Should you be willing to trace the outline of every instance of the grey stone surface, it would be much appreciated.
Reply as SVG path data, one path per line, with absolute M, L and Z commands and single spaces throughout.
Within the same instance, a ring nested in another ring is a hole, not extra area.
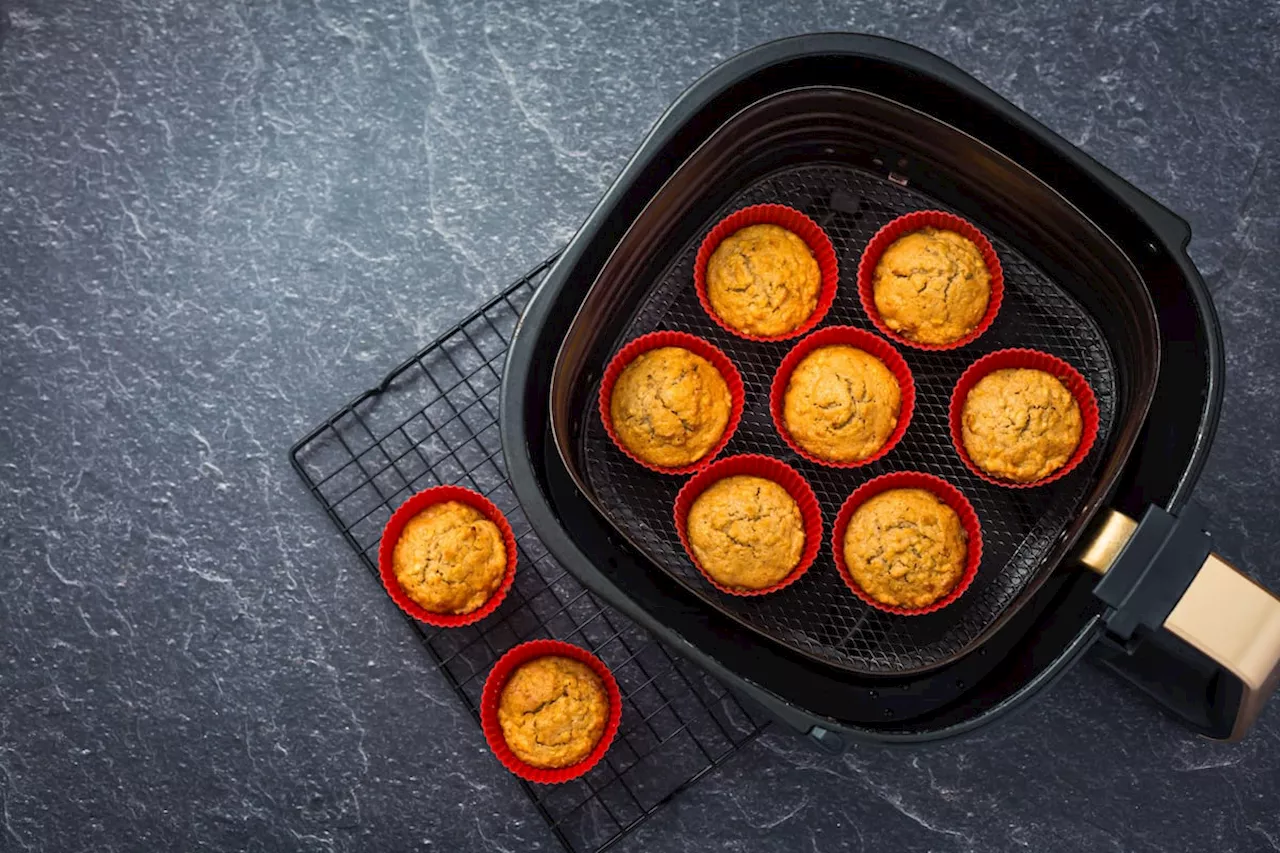
M 1225 328 L 1229 382 L 1222 424 L 1199 494 L 1212 505 L 1222 550 L 1277 588 L 1276 482 L 1280 481 L 1280 287 L 1280 93 L 1280 8 L 1273 2 L 1014 2 L 784 3 L 512 2 L 0 0 L 0 850 L 553 850 L 555 844 L 374 580 L 356 562 L 284 461 L 289 441 L 570 236 L 648 126 L 680 89 L 727 55 L 770 38 L 812 30 L 855 29 L 902 37 L 951 59 L 1190 220 L 1193 256 L 1212 285 Z M 1097 669 L 1081 666 L 1028 711 L 969 740 L 911 752 L 862 748 L 830 760 L 780 735 L 767 735 L 628 839 L 620 850 L 1280 850 L 1280 712 L 1270 709 L 1249 741 L 1228 747 L 1198 740 Z

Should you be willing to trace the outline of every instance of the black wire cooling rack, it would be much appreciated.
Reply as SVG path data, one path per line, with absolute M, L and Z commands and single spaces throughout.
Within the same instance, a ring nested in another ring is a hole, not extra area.
M 519 550 L 517 578 L 507 598 L 496 612 L 472 627 L 441 630 L 411 620 L 426 648 L 478 723 L 481 689 L 492 664 L 512 646 L 546 636 L 589 648 L 611 668 L 623 693 L 624 709 L 621 728 L 605 759 L 584 777 L 552 787 L 521 782 L 530 799 L 568 852 L 601 851 L 614 845 L 672 799 L 755 737 L 765 724 L 706 674 L 673 654 L 624 617 L 599 602 L 552 558 L 527 522 L 506 477 L 499 436 L 498 413 L 503 362 L 521 312 L 554 259 L 553 255 L 299 440 L 290 450 L 291 463 L 374 578 L 369 594 L 382 594 L 376 558 L 382 528 L 396 507 L 415 492 L 437 485 L 460 484 L 484 494 L 505 513 L 515 532 Z

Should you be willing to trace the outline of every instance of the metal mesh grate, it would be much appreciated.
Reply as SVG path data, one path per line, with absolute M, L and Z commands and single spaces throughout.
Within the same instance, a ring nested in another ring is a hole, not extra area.
M 722 595 L 697 571 L 681 547 L 670 514 L 675 495 L 686 479 L 655 474 L 630 461 L 610 442 L 593 407 L 582 414 L 585 470 L 590 488 L 613 521 L 652 561 L 721 612 L 793 649 L 826 663 L 860 673 L 901 674 L 944 663 L 980 636 L 1029 582 L 1064 529 L 1077 515 L 1094 478 L 1114 420 L 1116 396 L 1114 363 L 1099 326 L 1069 295 L 1007 244 L 992 238 L 1004 270 L 1006 296 L 993 327 L 974 344 L 950 352 L 925 352 L 898 345 L 912 371 L 917 387 L 916 409 L 903 442 L 884 459 L 860 469 L 842 470 L 815 465 L 794 454 L 776 434 L 769 415 L 768 394 L 775 369 L 794 342 L 759 343 L 738 339 L 716 326 L 701 309 L 692 286 L 694 257 L 703 234 L 730 212 L 752 204 L 777 201 L 803 211 L 823 226 L 837 250 L 841 288 L 823 325 L 850 324 L 876 332 L 857 300 L 856 271 L 862 250 L 874 233 L 891 219 L 916 209 L 947 209 L 925 195 L 858 169 L 833 164 L 788 168 L 761 179 L 734 196 L 705 224 L 658 280 L 616 342 L 615 350 L 636 336 L 663 328 L 699 334 L 725 351 L 741 372 L 747 390 L 743 421 L 722 456 L 751 452 L 779 457 L 806 475 L 821 503 L 826 538 L 816 563 L 799 582 L 775 594 L 748 598 Z M 972 502 L 982 525 L 984 557 L 976 579 L 963 597 L 938 613 L 914 617 L 892 616 L 869 607 L 847 592 L 834 567 L 829 541 L 838 507 L 860 483 L 894 470 L 919 470 L 938 475 L 958 486 Z M 1013 491 L 986 483 L 966 470 L 950 443 L 947 412 L 952 388 L 966 367 L 985 353 L 1012 346 L 1035 348 L 1059 356 L 1081 371 L 1097 395 L 1102 423 L 1096 449 L 1076 471 L 1049 487 Z
M 546 636 L 589 648 L 612 669 L 625 699 L 621 728 L 605 759 L 585 776 L 563 785 L 522 785 L 561 843 L 570 851 L 602 850 L 617 842 L 679 792 L 733 754 L 764 726 L 717 683 L 668 651 L 631 622 L 605 606 L 561 568 L 531 530 L 506 479 L 497 418 L 503 360 L 518 317 L 553 259 L 549 259 L 434 343 L 394 370 L 380 385 L 357 398 L 301 440 L 290 450 L 293 464 L 377 582 L 377 552 L 382 528 L 396 507 L 415 492 L 439 484 L 460 484 L 484 494 L 506 514 L 518 539 L 519 571 L 508 597 L 493 615 L 465 629 L 437 630 L 413 621 L 425 646 L 476 719 L 484 680 L 496 659 L 517 643 Z

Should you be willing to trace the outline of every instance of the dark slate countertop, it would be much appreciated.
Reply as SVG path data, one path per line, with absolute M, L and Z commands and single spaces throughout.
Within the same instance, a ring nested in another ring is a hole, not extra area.
M 554 842 L 377 583 L 357 562 L 285 462 L 289 442 L 569 237 L 652 122 L 685 85 L 733 52 L 778 36 L 822 29 L 857 29 L 914 41 L 964 68 L 1191 221 L 1193 256 L 1213 290 L 1225 332 L 1229 379 L 1221 426 L 1198 495 L 1211 505 L 1220 550 L 1279 588 L 1276 484 L 1280 481 L 1280 89 L 1280 7 L 1273 3 L 1022 2 L 778 3 L 479 2 L 94 0 L 0 0 L 0 647 L 0 850 L 555 850 Z M 780 733 L 764 736 L 626 840 L 618 850 L 1280 851 L 1280 711 L 1270 708 L 1248 741 L 1226 746 L 1195 738 L 1100 669 L 1081 665 L 1028 710 L 967 740 L 911 751 L 859 747 L 833 760 Z

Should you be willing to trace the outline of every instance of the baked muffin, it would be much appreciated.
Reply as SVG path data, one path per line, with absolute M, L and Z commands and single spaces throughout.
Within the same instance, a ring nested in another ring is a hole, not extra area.
M 709 361 L 681 347 L 662 347 L 642 353 L 622 370 L 611 393 L 610 410 L 614 431 L 623 445 L 641 459 L 660 467 L 680 467 L 693 464 L 706 455 L 721 439 L 730 419 L 732 400 L 726 380 Z
M 965 451 L 974 464 L 993 477 L 1019 483 L 1035 482 L 1062 468 L 1075 452 L 1083 434 L 1083 418 L 1078 401 L 1061 381 L 1050 373 L 1030 368 L 1008 368 L 994 371 L 980 379 L 967 394 L 962 411 L 962 435 Z
M 585 760 L 600 740 L 605 730 L 610 711 L 607 691 L 598 675 L 585 663 L 564 656 L 547 656 L 528 661 L 514 670 L 501 691 L 498 706 L 498 718 L 504 740 L 518 759 L 543 770 L 567 767 Z
M 860 461 L 879 451 L 897 426 L 901 408 L 901 390 L 895 377 L 883 362 L 863 350 L 847 345 L 834 345 L 815 349 L 801 360 L 790 376 L 784 398 L 783 418 L 786 429 L 794 441 L 809 452 L 825 460 L 841 463 Z
M 991 277 L 978 247 L 969 239 L 953 231 L 928 227 L 901 236 L 886 249 L 876 265 L 873 276 L 874 305 L 883 322 L 891 329 L 910 340 L 929 345 L 945 345 L 962 339 L 976 328 L 986 313 L 991 294 Z
M 952 591 L 961 580 L 967 562 L 967 536 L 955 511 L 930 491 L 917 488 L 904 488 L 885 491 L 871 498 L 854 511 L 844 535 L 843 554 L 850 576 L 866 594 L 882 604 L 918 610 L 934 603 Z
M 722 241 L 709 258 L 706 273 L 707 296 L 716 315 L 729 326 L 747 334 L 764 337 L 783 335 L 793 331 L 805 323 L 817 308 L 821 279 L 819 264 L 805 241 L 791 231 L 773 224 L 759 224 L 742 228 Z
M 745 590 L 759 590 L 779 583 L 799 565 L 805 545 L 804 523 L 798 504 L 780 484 L 764 478 L 746 475 L 735 475 L 720 480 L 709 487 L 692 503 L 687 516 L 687 538 L 701 568 L 714 579 L 725 586 Z
M 443 614 L 465 614 L 478 609 L 497 591 L 506 572 L 508 557 L 503 536 L 497 525 L 474 507 L 458 501 L 447 501 L 429 506 L 406 523 L 394 548 L 392 567 L 397 581 L 411 599 L 429 612 Z

